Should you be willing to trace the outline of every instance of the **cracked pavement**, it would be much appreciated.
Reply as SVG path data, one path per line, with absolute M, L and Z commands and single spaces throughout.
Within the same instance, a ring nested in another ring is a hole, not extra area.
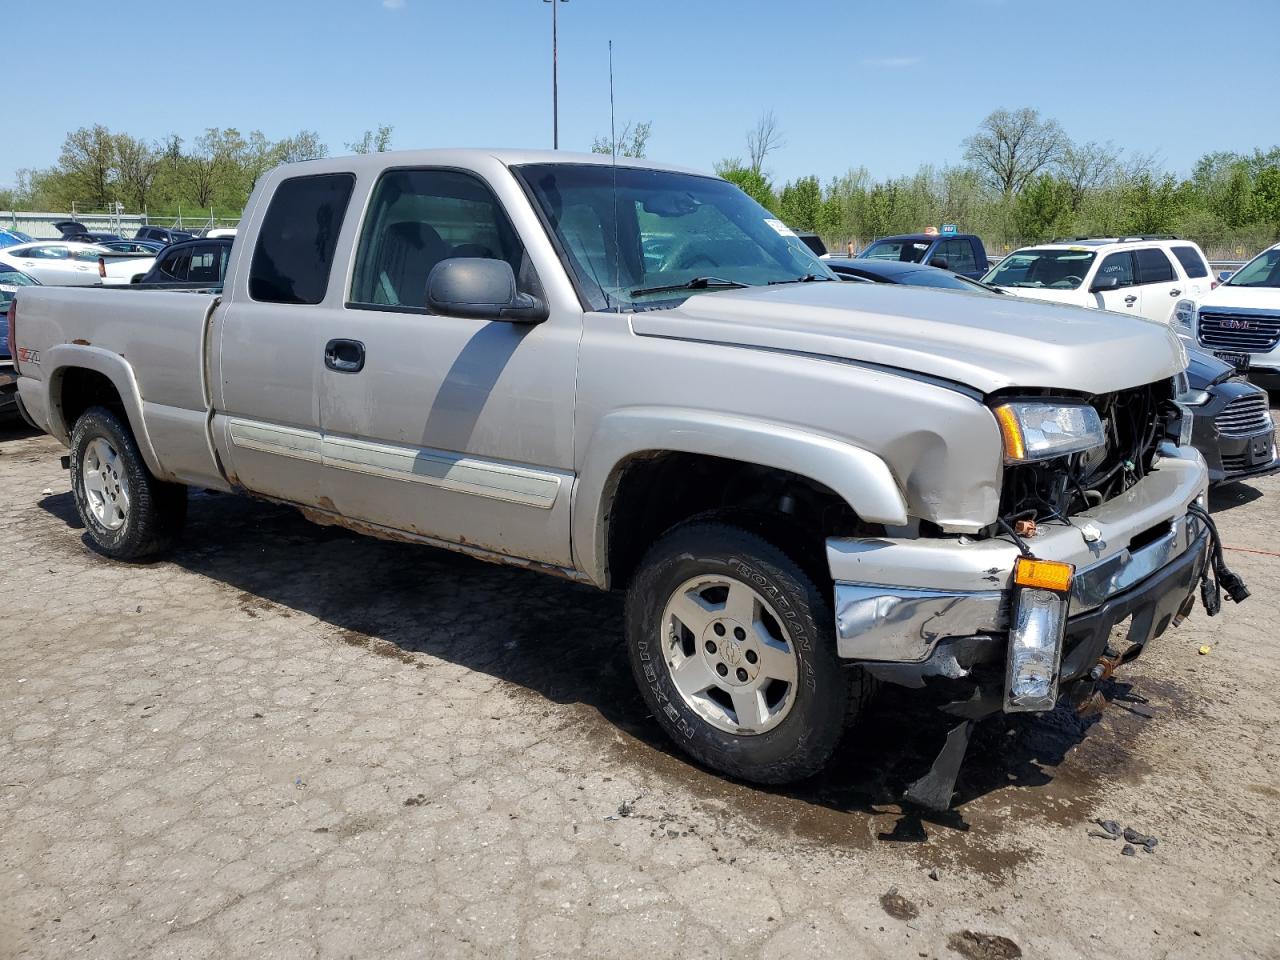
M 310 524 L 289 508 L 225 496 L 194 494 L 185 538 L 169 558 L 142 566 L 108 562 L 86 547 L 54 440 L 9 428 L 0 430 L 0 479 L 11 505 L 0 522 L 5 629 L 0 644 L 0 957 L 654 957 L 856 956 L 861 957 L 1275 957 L 1280 955 L 1280 752 L 1276 695 L 1280 480 L 1269 478 L 1226 489 L 1213 498 L 1232 564 L 1248 581 L 1254 597 L 1211 621 L 1198 612 L 1118 676 L 1102 718 L 1084 722 L 1067 711 L 987 725 L 976 738 L 954 815 L 923 822 L 894 803 L 895 791 L 919 773 L 939 730 L 888 689 L 826 775 L 785 791 L 750 788 L 707 774 L 676 754 L 646 715 L 620 652 L 620 599 L 548 577 Z M 1098 817 L 1158 836 L 1156 852 L 1122 857 L 1119 843 L 1087 835 Z

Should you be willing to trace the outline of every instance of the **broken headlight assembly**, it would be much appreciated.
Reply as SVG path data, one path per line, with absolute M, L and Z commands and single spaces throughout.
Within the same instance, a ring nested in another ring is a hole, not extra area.
M 1068 563 L 1039 560 L 1024 556 L 1017 560 L 1015 567 L 1007 662 L 1004 707 L 1005 712 L 1040 712 L 1052 710 L 1057 700 L 1062 652 L 1074 567 Z
M 1095 407 L 1085 404 L 1064 404 L 1035 401 L 1014 401 L 995 407 L 993 411 L 1001 431 L 1006 463 L 1020 463 L 1051 459 L 1104 447 L 1106 440 L 1101 419 Z

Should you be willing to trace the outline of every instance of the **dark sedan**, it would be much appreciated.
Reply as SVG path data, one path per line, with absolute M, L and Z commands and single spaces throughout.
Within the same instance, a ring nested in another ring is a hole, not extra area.
M 1238 375 L 1234 368 L 1199 348 L 1188 346 L 1189 365 L 1187 371 L 1188 389 L 1180 399 L 1192 409 L 1194 416 L 1192 443 L 1203 455 L 1208 465 L 1211 483 L 1220 484 L 1280 471 L 1268 392 Z
M 1003 291 L 949 270 L 907 261 L 861 259 L 857 258 L 827 258 L 823 262 L 843 279 L 933 287 L 1003 295 Z

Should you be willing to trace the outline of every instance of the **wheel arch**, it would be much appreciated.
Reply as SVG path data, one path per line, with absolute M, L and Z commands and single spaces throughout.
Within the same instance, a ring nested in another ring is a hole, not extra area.
M 831 493 L 865 523 L 899 525 L 908 522 L 905 497 L 885 462 L 873 453 L 848 443 L 781 424 L 692 410 L 661 408 L 632 408 L 604 416 L 594 431 L 575 484 L 572 517 L 575 564 L 602 588 L 619 587 L 630 571 L 619 567 L 618 520 L 628 493 L 626 479 L 638 469 L 650 469 L 653 462 L 675 456 L 759 469 L 806 482 Z M 650 542 L 663 531 L 650 529 L 644 532 Z M 633 549 L 628 553 L 633 561 L 642 550 Z
M 133 434 L 148 469 L 158 478 L 164 475 L 146 429 L 141 397 L 132 368 L 119 354 L 91 346 L 65 344 L 46 350 L 47 404 L 50 433 L 69 447 L 76 419 L 90 406 L 101 405 L 118 410 Z

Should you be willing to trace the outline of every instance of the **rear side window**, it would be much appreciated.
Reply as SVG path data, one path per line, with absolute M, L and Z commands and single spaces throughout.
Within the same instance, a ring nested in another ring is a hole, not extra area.
M 277 187 L 261 225 L 249 275 L 249 296 L 256 301 L 297 304 L 317 304 L 324 298 L 338 238 L 354 184 L 354 176 L 347 172 L 294 178 L 282 181 Z
M 1137 266 L 1140 284 L 1147 284 L 1163 282 L 1169 282 L 1175 280 L 1175 274 L 1172 264 L 1162 250 L 1153 248 L 1135 250 Z
M 177 281 L 186 281 L 191 255 L 190 250 L 182 250 L 166 256 L 161 265 L 161 272 L 171 279 Z
M 1202 278 L 1208 276 L 1208 268 L 1198 251 L 1194 248 L 1189 246 L 1174 246 L 1171 250 L 1184 269 L 1188 278 Z

